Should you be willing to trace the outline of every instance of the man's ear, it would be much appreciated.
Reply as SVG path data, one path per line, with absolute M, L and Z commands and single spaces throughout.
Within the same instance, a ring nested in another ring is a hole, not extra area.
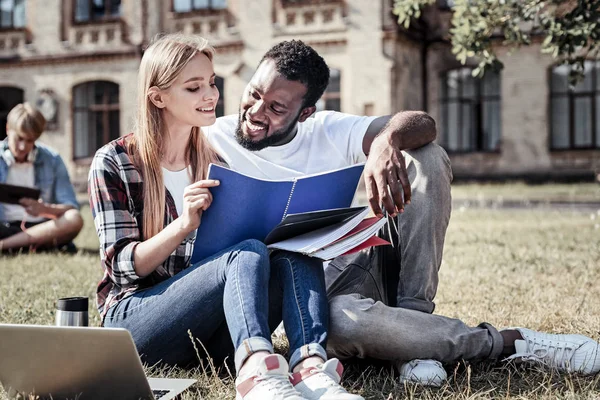
M 163 94 L 158 87 L 154 86 L 148 90 L 148 97 L 151 102 L 158 108 L 162 108 L 166 107 L 166 105 L 164 101 Z
M 303 122 L 313 114 L 316 110 L 316 106 L 310 106 L 312 107 L 307 107 L 302 110 L 299 116 L 298 120 L 299 122 Z

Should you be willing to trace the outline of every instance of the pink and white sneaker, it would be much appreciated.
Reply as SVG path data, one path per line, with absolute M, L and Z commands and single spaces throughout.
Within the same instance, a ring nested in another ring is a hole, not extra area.
M 272 354 L 266 356 L 259 362 L 254 370 L 244 375 L 237 377 L 235 381 L 236 389 L 236 400 L 305 400 L 305 398 L 295 389 L 290 381 L 290 377 L 288 364 L 284 357 L 277 354 Z
M 294 374 L 293 372 L 291 381 L 294 387 L 305 399 L 314 400 L 365 400 L 361 396 L 349 393 L 339 384 L 343 371 L 343 367 L 339 360 L 333 358 L 322 364 L 304 369 Z

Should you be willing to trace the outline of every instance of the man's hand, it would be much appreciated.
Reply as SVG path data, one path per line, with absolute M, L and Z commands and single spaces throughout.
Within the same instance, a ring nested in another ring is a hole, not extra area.
M 404 211 L 404 205 L 410 203 L 411 195 L 411 188 L 406 169 L 405 160 L 401 150 L 387 141 L 384 136 L 380 136 L 373 141 L 365 167 L 364 172 L 367 196 L 372 210 L 378 216 L 384 216 L 380 205 L 382 202 L 384 207 L 391 216 L 395 216 Z
M 19 200 L 20 205 L 24 207 L 26 212 L 30 215 L 35 217 L 42 216 L 46 215 L 46 206 L 42 199 L 36 200 L 29 198 L 23 198 Z

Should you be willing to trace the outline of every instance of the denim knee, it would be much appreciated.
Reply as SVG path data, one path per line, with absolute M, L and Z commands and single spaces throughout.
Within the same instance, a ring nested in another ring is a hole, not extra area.
M 264 243 L 255 239 L 248 239 L 239 243 L 237 247 L 238 251 L 237 256 L 243 259 L 246 257 L 253 257 L 253 255 L 258 255 L 258 262 L 244 262 L 245 266 L 255 265 L 259 268 L 269 268 L 269 251 Z
M 239 246 L 247 249 L 255 253 L 257 253 L 263 256 L 267 257 L 269 254 L 269 250 L 267 249 L 267 245 L 260 241 L 261 240 L 253 239 L 247 239 L 241 242 L 240 242 Z
M 263 258 L 268 258 L 269 254 L 269 251 L 264 243 L 256 239 L 247 239 L 239 243 L 239 247 L 258 254 Z

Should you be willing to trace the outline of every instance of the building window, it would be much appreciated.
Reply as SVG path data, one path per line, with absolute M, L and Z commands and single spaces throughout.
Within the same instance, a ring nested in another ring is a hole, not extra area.
M 585 61 L 584 78 L 574 86 L 569 85 L 568 78 L 570 71 L 570 67 L 566 65 L 555 66 L 552 70 L 550 81 L 551 102 L 550 111 L 550 118 L 551 134 L 550 146 L 552 150 L 573 149 L 585 149 L 600 148 L 600 61 Z
M 438 7 L 439 7 L 445 10 L 450 10 L 455 5 L 455 1 L 453 0 L 438 0 L 437 3 Z
M 217 118 L 218 117 L 224 116 L 224 79 L 218 76 L 215 76 L 215 83 L 217 88 L 219 92 L 219 98 L 215 110 Z
M 94 81 L 78 85 L 73 88 L 73 103 L 74 159 L 83 159 L 92 157 L 101 146 L 120 136 L 119 88 L 117 84 L 105 81 Z
M 23 103 L 24 99 L 24 90 L 14 87 L 0 87 L 0 141 L 7 137 L 6 133 L 7 115 L 17 104 Z
M 340 0 L 317 0 L 319 1 L 311 0 L 281 0 L 281 4 L 285 7 L 286 6 L 298 6 L 314 4 L 325 3 L 331 3 L 340 2 Z
M 501 135 L 501 117 L 500 106 L 501 102 L 500 87 L 500 74 L 490 71 L 482 78 L 472 77 L 472 68 L 462 68 L 445 72 L 441 77 L 441 84 L 440 107 L 443 124 L 443 139 L 442 143 L 447 150 L 453 152 L 499 151 Z
M 75 0 L 74 20 L 79 23 L 108 20 L 117 19 L 121 14 L 121 0 Z
M 0 0 L 0 29 L 12 29 L 21 28 L 25 27 L 26 22 L 25 11 L 25 0 Z
M 173 0 L 173 10 L 176 12 L 188 12 L 198 10 L 218 10 L 227 8 L 227 0 Z
M 331 111 L 341 111 L 341 74 L 340 70 L 331 68 L 330 71 L 330 77 L 328 85 L 323 95 L 318 101 L 316 105 L 318 111 L 326 110 Z

